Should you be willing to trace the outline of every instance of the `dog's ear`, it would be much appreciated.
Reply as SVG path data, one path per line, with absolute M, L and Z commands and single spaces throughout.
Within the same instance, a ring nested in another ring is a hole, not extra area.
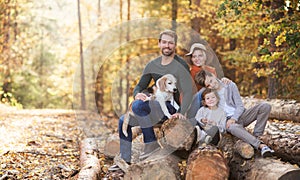
M 165 83 L 167 79 L 166 77 L 163 77 L 159 79 L 156 84 L 157 84 L 158 89 L 162 90 L 160 91 L 165 91 L 166 87 L 166 83 Z

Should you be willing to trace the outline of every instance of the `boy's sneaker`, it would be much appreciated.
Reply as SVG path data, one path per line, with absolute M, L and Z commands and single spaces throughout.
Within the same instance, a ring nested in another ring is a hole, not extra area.
M 274 150 L 270 149 L 268 146 L 264 146 L 261 150 L 261 156 L 264 158 L 273 156 L 272 155 L 273 152 L 274 154 Z

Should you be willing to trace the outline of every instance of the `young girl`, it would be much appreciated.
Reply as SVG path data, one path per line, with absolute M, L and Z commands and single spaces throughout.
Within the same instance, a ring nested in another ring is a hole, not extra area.
M 220 139 L 220 133 L 225 133 L 226 129 L 226 113 L 219 107 L 218 106 L 219 101 L 219 97 L 216 91 L 206 88 L 203 92 L 201 96 L 202 96 L 202 102 L 203 106 L 198 110 L 196 115 L 195 118 L 197 120 L 201 127 L 208 135 L 212 137 L 211 143 L 215 145 L 217 145 Z

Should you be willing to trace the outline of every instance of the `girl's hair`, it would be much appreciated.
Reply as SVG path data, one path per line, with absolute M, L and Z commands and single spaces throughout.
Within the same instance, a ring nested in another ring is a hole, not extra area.
M 205 102 L 205 96 L 210 93 L 214 93 L 217 98 L 218 101 L 217 106 L 219 103 L 220 98 L 216 90 L 211 90 L 213 89 L 206 88 L 201 95 L 202 103 L 205 107 L 208 107 Z

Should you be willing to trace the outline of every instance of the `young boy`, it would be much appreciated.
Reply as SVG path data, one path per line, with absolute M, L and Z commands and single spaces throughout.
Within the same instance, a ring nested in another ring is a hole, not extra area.
M 249 109 L 245 109 L 240 95 L 237 87 L 235 83 L 231 82 L 227 85 L 223 84 L 219 79 L 209 72 L 205 71 L 201 71 L 197 73 L 195 78 L 196 82 L 205 87 L 211 89 L 216 90 L 220 98 L 219 106 L 226 112 L 227 119 L 226 126 L 226 130 L 235 136 L 250 144 L 257 149 L 261 151 L 261 156 L 266 157 L 271 156 L 274 151 L 265 144 L 258 139 L 263 134 L 268 118 L 269 114 L 271 110 L 271 106 L 266 103 L 261 103 Z M 250 124 L 256 120 L 254 131 L 252 136 L 244 127 L 248 126 Z

